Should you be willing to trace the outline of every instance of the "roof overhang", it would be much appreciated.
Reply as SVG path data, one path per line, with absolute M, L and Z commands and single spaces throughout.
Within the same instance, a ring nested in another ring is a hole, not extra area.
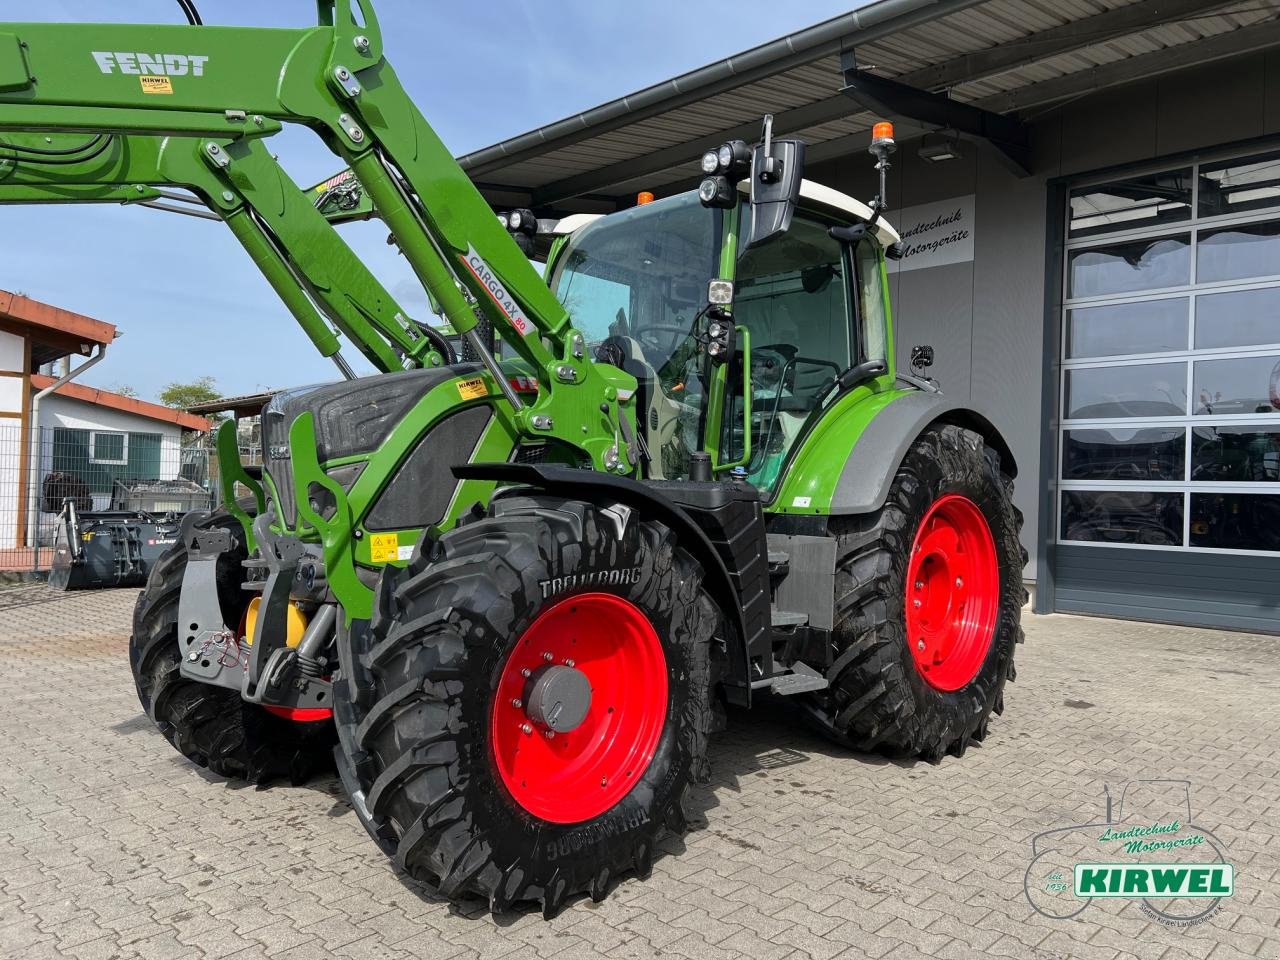
M 145 401 L 71 381 L 64 384 L 55 391 L 55 395 L 161 422 L 172 424 L 187 430 L 206 432 L 212 427 L 207 419 L 184 411 Z M 57 382 L 54 377 L 34 373 L 30 378 L 32 389 L 41 390 Z
M 18 294 L 0 290 L 0 329 L 25 337 L 30 342 L 32 351 L 31 361 L 33 368 L 73 355 L 89 355 L 95 346 L 109 345 L 118 333 L 113 325 Z
M 1026 170 L 1032 159 L 1023 142 L 1027 122 L 1067 100 L 1130 82 L 1280 45 L 1280 0 L 1091 0 L 1090 4 L 1039 0 L 881 0 L 854 11 L 461 157 L 459 162 L 495 206 L 529 206 L 547 215 L 608 211 L 630 205 L 639 189 L 663 196 L 696 185 L 698 156 L 728 139 L 757 139 L 762 114 L 773 113 L 776 136 L 798 136 L 807 142 L 810 165 L 866 148 L 871 125 L 886 112 L 897 122 L 899 141 L 941 129 L 993 142 L 1012 163 Z M 856 103 L 844 90 L 849 56 L 868 87 L 882 80 L 874 95 Z

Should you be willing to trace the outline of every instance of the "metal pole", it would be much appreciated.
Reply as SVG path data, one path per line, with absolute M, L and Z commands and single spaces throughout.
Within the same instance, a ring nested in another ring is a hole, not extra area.
M 31 407 L 31 422 L 29 484 L 30 507 L 29 512 L 28 537 L 34 547 L 33 569 L 38 573 L 40 565 L 39 510 L 40 494 L 38 487 L 41 453 L 39 439 L 40 435 L 39 418 L 40 403 L 44 397 L 54 392 L 102 360 L 107 352 L 107 344 L 97 344 L 96 353 L 84 363 L 34 395 Z

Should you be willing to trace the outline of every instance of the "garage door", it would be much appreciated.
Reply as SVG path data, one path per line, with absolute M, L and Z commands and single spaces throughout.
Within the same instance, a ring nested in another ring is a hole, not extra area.
M 1280 631 L 1280 292 L 1280 152 L 1196 163 L 1070 190 L 1065 260 L 1055 563 L 1057 609 L 1237 628 Z

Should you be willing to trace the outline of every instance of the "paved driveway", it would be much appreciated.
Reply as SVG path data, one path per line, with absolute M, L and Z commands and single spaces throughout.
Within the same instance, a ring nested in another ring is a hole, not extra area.
M 690 814 L 695 828 L 683 841 L 669 840 L 649 882 L 627 879 L 604 904 L 577 901 L 549 924 L 534 912 L 493 919 L 480 907 L 457 909 L 398 875 L 367 839 L 334 782 L 252 789 L 229 786 L 182 761 L 141 716 L 127 668 L 126 635 L 133 590 L 54 596 L 26 587 L 0 593 L 0 955 L 7 958 L 326 957 L 687 957 L 699 960 L 858 957 L 1280 957 L 1280 639 L 1069 617 L 1027 618 L 1028 644 L 1019 652 L 1020 677 L 985 745 L 935 767 L 854 755 L 814 738 L 778 709 L 731 716 L 730 729 L 713 745 L 714 783 L 693 792 Z M 1051 920 L 1033 912 L 1022 892 L 1032 835 L 1051 827 L 1100 819 L 1104 784 L 1159 776 L 1191 779 L 1196 820 L 1227 844 L 1237 891 L 1207 923 L 1181 930 L 1150 921 L 1135 902 L 1098 900 L 1076 920 Z

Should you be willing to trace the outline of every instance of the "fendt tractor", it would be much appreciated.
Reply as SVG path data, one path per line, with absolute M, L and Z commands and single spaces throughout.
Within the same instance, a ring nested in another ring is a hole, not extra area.
M 775 699 L 852 749 L 936 761 L 984 739 L 1012 676 L 1024 593 L 1011 451 L 987 417 L 896 368 L 886 269 L 900 238 L 882 215 L 893 129 L 878 123 L 871 138 L 882 190 L 869 205 L 803 179 L 804 142 L 773 137 L 767 117 L 760 144 L 732 141 L 701 157 L 701 187 L 607 215 L 538 219 L 532 210 L 492 210 L 396 81 L 370 0 L 319 0 L 317 26 L 298 30 L 204 26 L 187 0 L 188 24 L 0 24 L 0 202 L 201 202 L 232 229 L 320 351 L 338 362 L 343 380 L 279 393 L 262 413 L 263 468 L 241 465 L 231 423 L 217 435 L 223 509 L 187 515 L 178 544 L 157 563 L 136 608 L 129 654 L 141 704 L 163 734 L 188 759 L 230 779 L 303 779 L 335 762 L 358 819 L 399 866 L 452 898 L 480 895 L 496 910 L 533 900 L 550 916 L 580 892 L 601 900 L 628 871 L 646 876 L 662 830 L 683 830 L 685 788 L 708 777 L 708 741 L 731 706 Z M 404 313 L 335 233 L 331 221 L 377 215 L 464 349 Z M 347 169 L 309 193 L 297 188 L 263 145 L 285 122 L 309 126 Z M 340 355 L 345 339 L 381 372 L 357 379 Z

